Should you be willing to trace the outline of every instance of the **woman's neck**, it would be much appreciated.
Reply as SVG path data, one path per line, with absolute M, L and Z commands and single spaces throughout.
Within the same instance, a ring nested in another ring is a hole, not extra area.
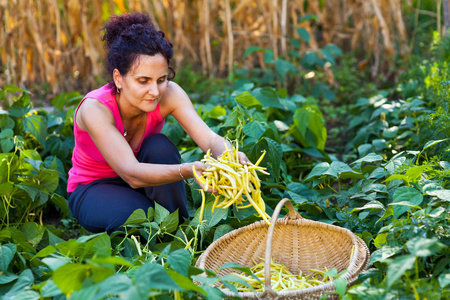
M 118 107 L 119 112 L 123 123 L 127 122 L 128 123 L 133 123 L 138 120 L 139 120 L 144 116 L 147 114 L 143 111 L 137 109 L 128 105 L 127 101 L 122 98 L 124 97 L 120 94 L 116 96 L 116 100 Z

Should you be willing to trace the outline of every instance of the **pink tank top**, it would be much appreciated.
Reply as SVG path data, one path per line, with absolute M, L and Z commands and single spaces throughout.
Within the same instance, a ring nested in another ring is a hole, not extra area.
M 74 191 L 78 184 L 87 184 L 95 180 L 106 178 L 110 178 L 118 176 L 116 172 L 109 166 L 95 145 L 88 132 L 79 128 L 74 119 L 74 130 L 75 144 L 72 156 L 72 167 L 69 171 L 69 175 L 67 188 L 67 192 L 70 193 Z M 82 99 L 77 109 L 86 98 L 92 98 L 98 100 L 109 108 L 113 115 L 116 127 L 123 135 L 124 130 L 123 123 L 119 111 L 113 90 L 112 90 L 108 84 L 98 89 L 90 92 Z M 149 136 L 160 132 L 164 124 L 164 120 L 161 115 L 159 103 L 155 110 L 147 114 L 147 122 L 143 140 Z M 142 140 L 138 150 L 133 150 L 136 157 L 142 144 Z

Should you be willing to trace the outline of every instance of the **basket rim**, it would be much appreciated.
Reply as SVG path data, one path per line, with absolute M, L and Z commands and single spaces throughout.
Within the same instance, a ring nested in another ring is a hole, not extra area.
M 347 280 L 348 286 L 357 280 L 359 273 L 367 269 L 369 264 L 370 253 L 368 248 L 364 241 L 348 229 L 327 223 L 301 218 L 293 220 L 286 216 L 276 220 L 276 226 L 282 225 L 287 225 L 306 226 L 340 232 L 351 238 L 354 247 L 355 247 L 353 256 L 347 268 L 348 272 L 339 277 Z M 263 220 L 261 220 L 233 230 L 227 233 L 215 241 L 201 254 L 196 263 L 197 267 L 204 269 L 206 260 L 214 249 L 219 245 L 249 230 L 264 228 L 269 228 L 269 225 Z M 301 294 L 310 294 L 320 292 L 331 292 L 335 291 L 334 282 L 336 279 L 323 285 L 297 290 L 275 292 L 280 296 L 295 296 Z M 253 297 L 261 294 L 264 292 L 239 292 L 240 297 Z M 227 289 L 218 288 L 225 294 L 229 296 L 236 296 L 235 293 Z

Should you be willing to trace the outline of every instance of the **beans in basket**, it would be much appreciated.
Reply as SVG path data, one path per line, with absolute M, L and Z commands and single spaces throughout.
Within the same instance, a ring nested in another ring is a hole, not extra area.
M 325 273 L 328 272 L 326 266 L 324 271 L 321 270 L 309 269 L 310 274 L 304 276 L 301 270 L 300 270 L 299 274 L 294 274 L 288 270 L 288 268 L 281 264 L 274 263 L 272 258 L 270 267 L 271 273 L 271 287 L 275 292 L 297 290 L 322 285 L 333 280 L 333 276 L 332 278 Z M 263 261 L 257 264 L 254 260 L 254 266 L 250 268 L 253 273 L 260 281 L 243 273 L 240 274 L 236 273 L 231 273 L 248 282 L 249 284 L 254 290 L 252 290 L 247 286 L 240 284 L 234 284 L 239 292 L 263 292 L 265 279 L 264 268 L 264 259 L 260 259 Z

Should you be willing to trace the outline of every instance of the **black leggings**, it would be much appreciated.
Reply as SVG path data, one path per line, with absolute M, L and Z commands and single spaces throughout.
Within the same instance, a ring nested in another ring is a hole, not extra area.
M 151 186 L 143 188 L 133 189 L 123 180 L 118 177 L 97 180 L 85 185 L 78 185 L 76 189 L 70 194 L 68 200 L 69 206 L 75 217 L 83 227 L 89 231 L 94 233 L 106 231 L 110 234 L 115 231 L 120 230 L 120 226 L 123 225 L 134 210 L 141 208 L 147 213 L 148 207 L 154 207 L 154 201 L 167 209 L 172 213 L 178 209 L 180 224 L 188 217 L 186 194 L 185 185 L 183 181 L 178 181 L 173 183 L 157 186 Z M 155 134 L 145 139 L 142 144 L 138 157 L 139 162 L 162 164 L 179 164 L 181 159 L 179 152 L 175 145 L 164 134 Z

